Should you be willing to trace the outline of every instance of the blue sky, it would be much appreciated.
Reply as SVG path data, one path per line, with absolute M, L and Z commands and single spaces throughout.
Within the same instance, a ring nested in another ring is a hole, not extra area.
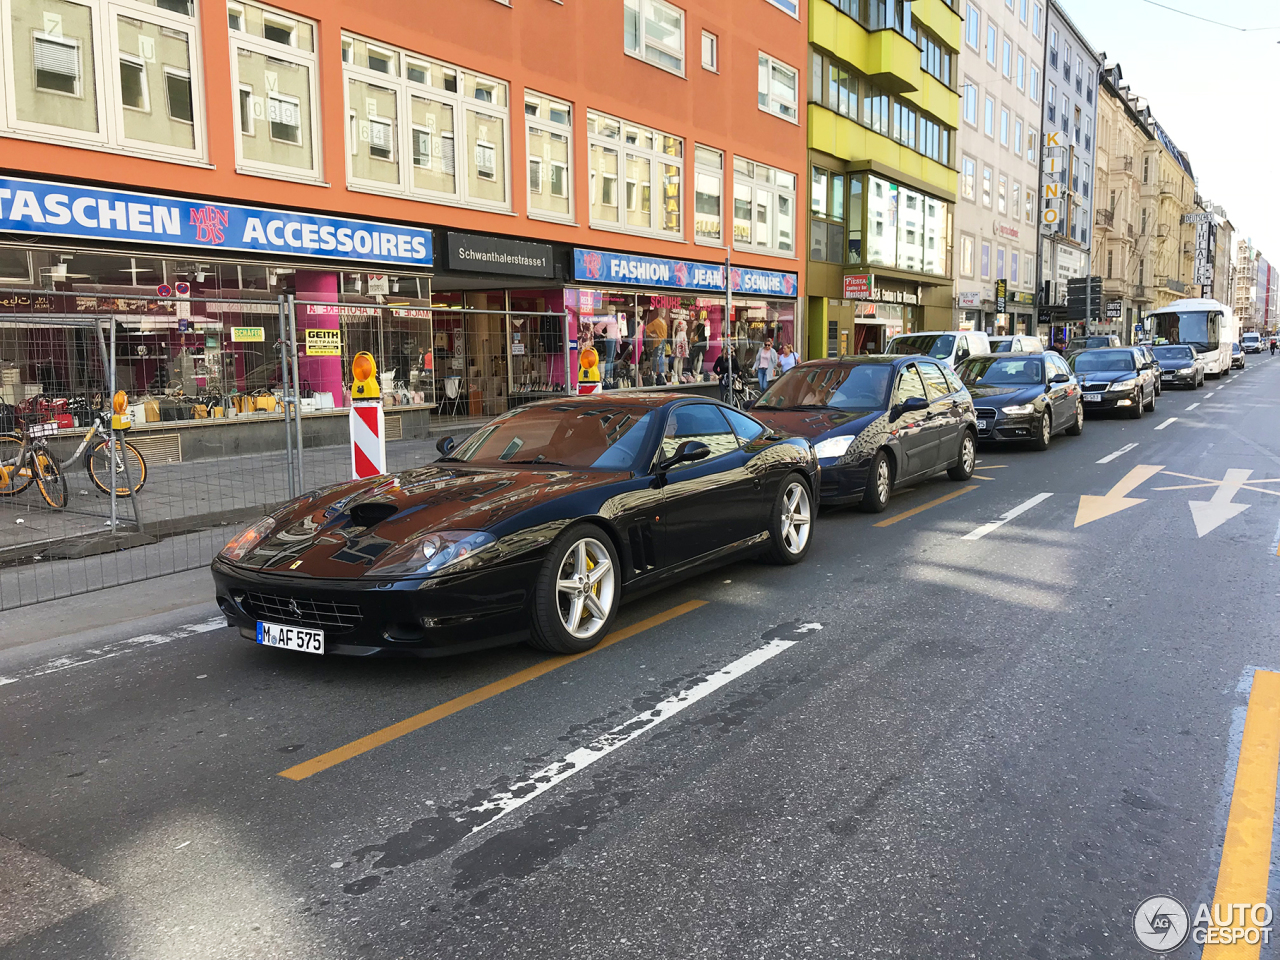
M 1181 149 L 1188 153 L 1202 194 L 1225 207 L 1239 236 L 1250 236 L 1269 260 L 1280 265 L 1280 196 L 1270 178 L 1280 145 L 1280 2 L 1273 0 L 1159 0 L 1166 5 L 1242 27 L 1274 26 L 1278 29 L 1243 33 L 1195 20 L 1138 0 L 1059 0 L 1095 50 L 1120 63 L 1133 92 L 1148 99 L 1155 116 Z

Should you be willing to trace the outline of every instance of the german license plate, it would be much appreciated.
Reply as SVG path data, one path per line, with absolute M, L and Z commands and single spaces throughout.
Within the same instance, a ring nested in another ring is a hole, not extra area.
M 1102 401 L 1102 393 L 1083 393 L 1083 401 L 1096 402 Z
M 1160 376 L 1162 380 L 1173 380 L 1173 373 L 1164 373 Z
M 315 654 L 324 654 L 324 632 L 321 630 L 262 622 L 258 622 L 256 640 L 258 644 Z
M 976 426 L 979 431 L 984 431 L 987 429 L 988 423 L 986 420 L 976 420 Z

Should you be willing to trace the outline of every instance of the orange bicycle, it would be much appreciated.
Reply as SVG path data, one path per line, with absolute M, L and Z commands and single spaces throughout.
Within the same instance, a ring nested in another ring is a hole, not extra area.
M 67 485 L 59 463 L 44 441 L 44 437 L 56 432 L 58 428 L 55 422 L 30 424 L 20 421 L 18 433 L 0 435 L 0 496 L 9 497 L 22 493 L 34 481 L 47 504 L 54 509 L 65 508 L 68 498 Z

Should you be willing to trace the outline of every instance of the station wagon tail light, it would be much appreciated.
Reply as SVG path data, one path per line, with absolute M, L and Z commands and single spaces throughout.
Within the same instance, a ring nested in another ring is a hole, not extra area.
M 273 517 L 264 517 L 239 534 L 228 543 L 219 554 L 222 558 L 233 562 L 241 560 L 269 534 L 277 524 Z
M 850 435 L 823 440 L 814 445 L 815 455 L 820 459 L 827 459 L 844 455 L 856 438 Z

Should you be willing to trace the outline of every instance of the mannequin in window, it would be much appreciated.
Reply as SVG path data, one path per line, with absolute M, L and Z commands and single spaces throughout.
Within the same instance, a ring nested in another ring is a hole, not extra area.
M 674 347 L 674 372 L 676 382 L 683 382 L 685 360 L 689 357 L 689 344 L 687 332 L 687 320 L 680 319 L 675 322 Z
M 708 315 L 706 309 L 700 309 L 693 323 L 690 336 L 691 344 L 691 371 L 696 379 L 702 372 L 704 358 L 708 340 Z
M 612 312 L 617 308 L 609 307 L 610 313 L 593 325 L 595 333 L 603 335 L 602 375 L 604 381 L 608 382 L 614 380 L 614 372 L 615 360 L 618 352 L 619 336 L 619 328 L 616 314 Z

